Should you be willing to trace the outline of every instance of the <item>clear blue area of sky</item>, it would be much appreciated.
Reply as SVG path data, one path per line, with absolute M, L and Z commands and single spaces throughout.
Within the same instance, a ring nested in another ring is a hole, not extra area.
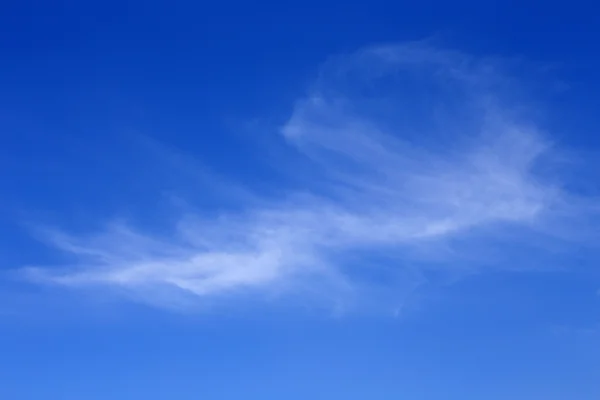
M 265 1 L 197 2 L 111 1 L 13 1 L 0 4 L 0 268 L 7 271 L 21 266 L 61 262 L 60 255 L 36 241 L 26 227 L 32 220 L 78 228 L 127 212 L 142 221 L 165 206 L 163 197 L 147 195 L 180 187 L 188 178 L 170 175 L 158 183 L 154 167 L 132 152 L 125 138 L 143 134 L 184 152 L 234 179 L 250 183 L 281 179 L 268 168 L 242 132 L 254 123 L 272 126 L 285 123 L 295 102 L 314 78 L 318 67 L 327 57 L 373 44 L 430 38 L 475 55 L 512 56 L 550 67 L 552 77 L 559 77 L 565 87 L 541 89 L 553 111 L 542 122 L 553 128 L 554 140 L 586 151 L 600 146 L 600 73 L 600 9 L 589 2 L 501 2 Z M 327 312 L 269 305 L 216 307 L 210 311 L 184 315 L 124 301 L 108 305 L 96 298 L 80 303 L 79 295 L 70 292 L 44 305 L 35 301 L 38 288 L 14 283 L 0 282 L 0 399 L 249 399 L 557 399 L 591 400 L 600 398 L 600 273 L 585 271 L 512 274 L 504 271 L 473 276 L 421 296 L 402 318 L 365 314 L 333 317 Z M 570 258 L 565 263 L 594 265 L 594 258 Z

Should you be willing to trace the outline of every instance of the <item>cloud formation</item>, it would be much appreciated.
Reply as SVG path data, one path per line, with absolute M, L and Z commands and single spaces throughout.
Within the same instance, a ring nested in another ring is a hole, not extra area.
M 119 289 L 159 304 L 169 302 L 174 292 L 199 300 L 235 293 L 303 293 L 336 300 L 371 294 L 379 290 L 402 291 L 414 284 L 427 268 L 451 271 L 460 270 L 484 240 L 493 240 L 496 232 L 538 233 L 562 209 L 568 196 L 558 179 L 548 174 L 556 148 L 528 115 L 526 108 L 516 97 L 519 87 L 493 63 L 415 43 L 372 47 L 328 60 L 305 96 L 295 103 L 290 117 L 278 132 L 288 156 L 298 158 L 305 169 L 293 171 L 307 183 L 302 190 L 291 189 L 277 198 L 270 197 L 227 212 L 184 213 L 169 232 L 149 232 L 124 223 L 110 222 L 104 230 L 75 236 L 55 229 L 45 231 L 43 238 L 53 247 L 74 257 L 74 265 L 23 268 L 22 272 L 31 280 L 77 288 L 102 287 Z M 458 251 L 450 255 L 440 249 L 459 241 Z M 476 261 L 467 267 L 481 268 Z

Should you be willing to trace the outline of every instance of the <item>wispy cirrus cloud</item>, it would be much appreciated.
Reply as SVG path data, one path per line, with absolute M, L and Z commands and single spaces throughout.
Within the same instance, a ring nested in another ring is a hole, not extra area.
M 329 60 L 304 98 L 297 100 L 289 119 L 279 131 L 290 155 L 298 157 L 307 170 L 293 172 L 303 176 L 306 187 L 247 204 L 229 212 L 183 212 L 169 232 L 151 232 L 123 223 L 110 222 L 104 230 L 75 235 L 54 229 L 45 231 L 43 237 L 51 246 L 74 257 L 74 265 L 22 268 L 22 272 L 31 280 L 77 288 L 106 287 L 133 293 L 159 304 L 170 302 L 167 293 L 183 293 L 196 300 L 234 293 L 303 293 L 338 300 L 373 295 L 378 289 L 394 291 L 417 284 L 422 271 L 433 268 L 456 272 L 465 266 L 448 253 L 436 254 L 443 246 L 457 239 L 461 244 L 455 255 L 469 257 L 475 255 L 482 241 L 493 240 L 495 232 L 519 231 L 519 240 L 546 232 L 547 222 L 562 214 L 570 197 L 557 177 L 548 174 L 556 150 L 547 134 L 540 132 L 512 91 L 515 83 L 499 72 L 495 64 L 456 53 L 437 50 L 419 43 L 373 47 Z M 480 265 L 472 262 L 467 267 L 477 269 Z M 374 261 L 380 257 L 391 257 L 385 261 Z

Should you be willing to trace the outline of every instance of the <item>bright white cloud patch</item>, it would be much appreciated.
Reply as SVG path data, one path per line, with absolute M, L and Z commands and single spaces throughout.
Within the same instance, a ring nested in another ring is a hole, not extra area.
M 407 285 L 408 267 L 433 265 L 450 270 L 462 267 L 455 261 L 432 254 L 443 244 L 461 238 L 461 251 L 470 252 L 475 247 L 467 245 L 493 237 L 495 229 L 538 229 L 561 205 L 565 197 L 558 182 L 538 173 L 540 165 L 550 162 L 552 146 L 525 113 L 523 104 L 516 102 L 508 80 L 491 65 L 456 53 L 438 51 L 419 44 L 371 48 L 329 60 L 304 98 L 298 100 L 287 123 L 279 130 L 291 153 L 300 154 L 307 168 L 305 190 L 241 208 L 240 212 L 207 216 L 182 215 L 173 231 L 159 235 L 122 224 L 110 224 L 105 231 L 75 236 L 51 230 L 44 237 L 56 248 L 77 257 L 73 266 L 24 269 L 30 279 L 81 288 L 100 285 L 130 291 L 161 304 L 165 289 L 184 292 L 199 299 L 241 291 L 310 293 L 320 292 L 336 299 L 361 292 L 369 280 L 381 273 L 386 277 L 376 284 L 384 291 Z

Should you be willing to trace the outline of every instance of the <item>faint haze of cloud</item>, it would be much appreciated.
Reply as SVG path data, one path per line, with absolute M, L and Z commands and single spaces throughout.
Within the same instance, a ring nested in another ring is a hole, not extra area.
M 302 191 L 241 206 L 241 210 L 209 216 L 185 212 L 170 232 L 153 233 L 122 223 L 109 223 L 104 230 L 75 236 L 56 229 L 45 230 L 43 236 L 50 245 L 74 257 L 74 265 L 24 268 L 20 271 L 33 281 L 81 288 L 101 286 L 135 293 L 158 304 L 169 301 L 164 290 L 183 293 L 201 301 L 212 296 L 239 292 L 268 293 L 306 293 L 342 301 L 383 291 L 407 290 L 420 282 L 422 271 L 432 268 L 451 271 L 464 268 L 456 258 L 434 254 L 454 239 L 462 239 L 459 256 L 470 257 L 482 240 L 493 239 L 495 230 L 540 231 L 547 220 L 560 213 L 567 197 L 558 180 L 542 172 L 556 150 L 514 98 L 513 83 L 493 64 L 457 53 L 437 50 L 420 43 L 373 47 L 328 60 L 304 98 L 298 100 L 280 132 L 288 147 L 308 166 L 305 173 L 311 183 Z

